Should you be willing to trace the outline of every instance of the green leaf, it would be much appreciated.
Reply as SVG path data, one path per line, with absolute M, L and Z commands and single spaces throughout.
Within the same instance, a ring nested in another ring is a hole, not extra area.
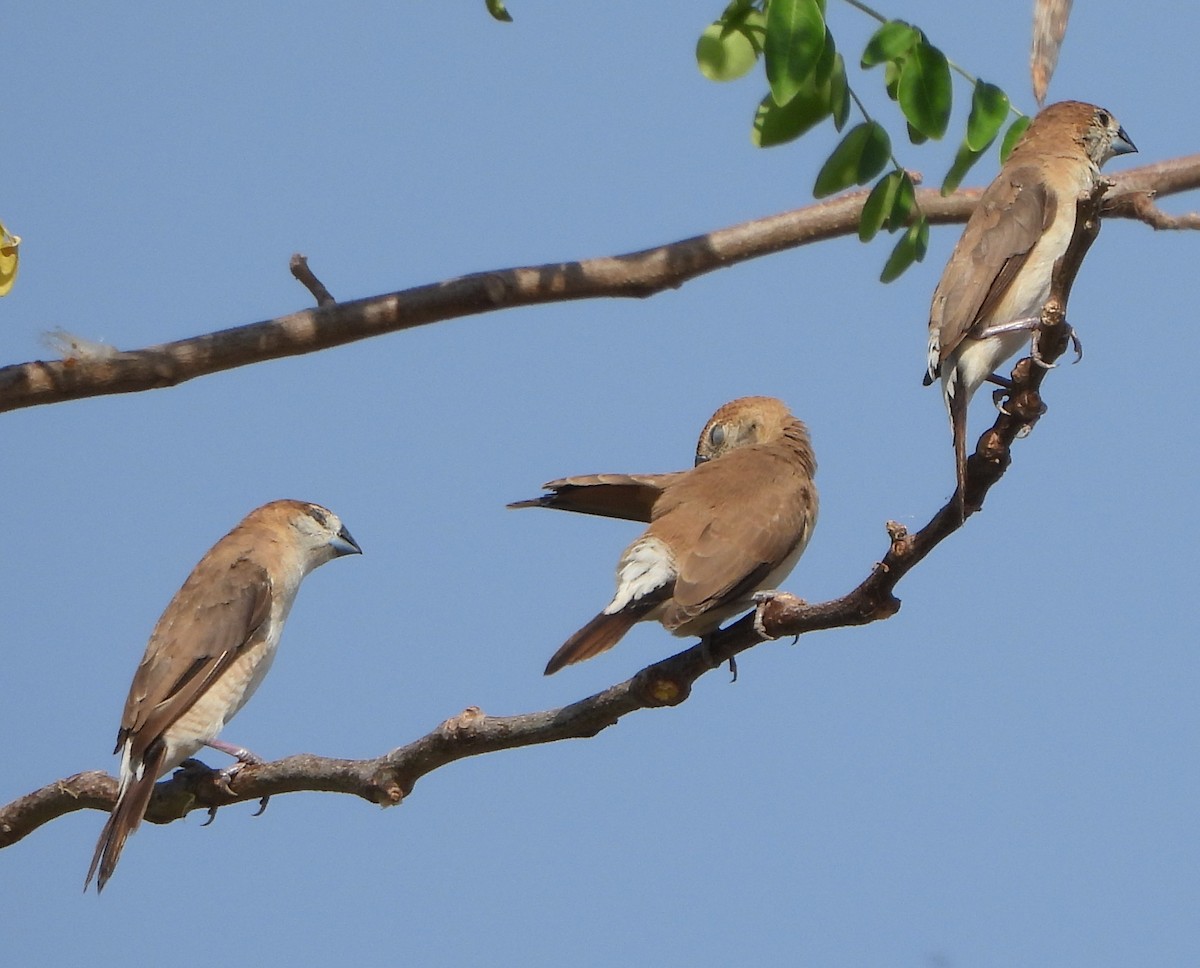
M 919 32 L 903 21 L 893 20 L 882 25 L 867 43 L 861 61 L 861 67 L 866 69 L 885 62 L 902 59 L 920 39 Z
M 826 85 L 830 79 L 838 59 L 838 55 L 834 39 L 830 31 L 826 28 L 823 46 L 812 76 L 814 83 L 818 86 Z
M 718 20 L 705 29 L 697 43 L 696 57 L 699 70 L 709 79 L 715 81 L 730 81 L 742 77 L 753 68 L 762 50 L 762 40 L 765 29 L 765 16 L 752 8 L 744 16 L 728 20 Z
M 755 116 L 751 138 L 756 146 L 765 148 L 785 143 L 797 138 L 830 115 L 830 107 L 827 91 L 818 91 L 813 85 L 807 85 L 781 108 L 768 93 L 760 103 Z
M 903 227 L 907 224 L 913 211 L 916 207 L 915 186 L 911 178 L 907 172 L 901 171 L 902 177 L 900 181 L 890 215 L 885 226 L 888 232 L 894 232 Z
M 925 143 L 929 139 L 923 133 L 914 128 L 911 123 L 906 123 L 907 133 L 911 143 L 915 145 L 920 145 Z
M 941 195 L 947 196 L 957 189 L 965 176 L 970 169 L 982 156 L 991 142 L 990 140 L 978 150 L 973 149 L 965 139 L 959 147 L 952 165 L 941 186 Z
M 859 226 L 859 237 L 862 242 L 868 242 L 877 234 L 892 210 L 901 179 L 904 175 L 903 171 L 897 169 L 888 173 L 875 185 L 863 206 Z
M 837 93 L 843 103 L 837 105 L 844 118 L 849 112 L 848 91 L 845 87 L 844 62 L 834 46 L 830 37 L 817 66 L 786 105 L 780 106 L 769 93 L 757 108 L 752 135 L 752 142 L 760 147 L 769 147 L 794 140 L 828 117 L 835 107 L 834 98 Z M 834 90 L 839 81 L 842 87 Z
M 486 6 L 489 13 L 492 17 L 498 21 L 505 22 L 512 22 L 513 19 L 506 9 L 503 0 L 485 0 Z
M 929 138 L 938 139 L 944 135 L 949 121 L 952 99 L 952 83 L 948 62 L 944 54 L 934 46 L 922 41 L 915 46 L 903 63 L 898 86 L 898 98 L 903 113 L 912 126 Z
M 897 243 L 886 263 L 880 277 L 881 282 L 887 283 L 895 280 L 915 262 L 923 260 L 928 244 L 929 227 L 926 218 L 922 215 L 905 233 Z
M 975 152 L 983 152 L 994 139 L 1008 116 L 1010 104 L 1007 94 L 1000 87 L 981 81 L 976 81 L 972 98 L 972 104 L 967 126 L 965 145 Z
M 1031 123 L 1031 118 L 1027 116 L 1019 118 L 1010 126 L 1003 139 L 1000 151 L 1000 159 L 1001 165 L 1005 162 L 1020 138 Z
M 766 71 L 772 95 L 778 106 L 786 105 L 797 93 L 816 67 L 824 46 L 826 30 L 818 0 L 772 0 L 767 11 L 767 30 L 765 42 Z
M 902 66 L 903 61 L 889 61 L 885 66 L 884 80 L 885 82 L 885 88 L 889 98 L 895 102 L 898 98 L 898 89 Z
M 891 151 L 890 140 L 885 130 L 875 121 L 858 124 L 846 135 L 827 160 L 817 176 L 813 192 L 815 197 L 822 198 L 856 184 L 863 184 L 878 175 L 887 164 Z
M 834 68 L 831 74 L 829 84 L 829 105 L 833 118 L 835 129 L 839 132 L 843 129 L 849 116 L 851 102 L 843 57 L 839 53 L 835 58 Z

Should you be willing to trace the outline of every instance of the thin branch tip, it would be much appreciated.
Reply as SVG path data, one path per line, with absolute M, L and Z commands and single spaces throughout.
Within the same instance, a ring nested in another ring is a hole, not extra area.
M 291 273 L 311 294 L 320 308 L 335 305 L 336 301 L 323 284 L 315 275 L 309 267 L 306 256 L 300 253 L 294 253 L 289 260 L 289 268 Z

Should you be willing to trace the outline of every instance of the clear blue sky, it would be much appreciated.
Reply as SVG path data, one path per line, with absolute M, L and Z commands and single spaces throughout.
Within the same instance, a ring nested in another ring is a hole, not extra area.
M 1087 356 L 1047 380 L 1049 410 L 982 513 L 899 586 L 904 607 L 892 621 L 762 646 L 743 657 L 739 682 L 710 674 L 680 709 L 637 713 L 595 739 L 466 760 L 423 779 L 405 805 L 385 812 L 344 795 L 280 796 L 259 819 L 248 804 L 137 833 L 103 897 L 80 893 L 102 814 L 79 811 L 0 853 L 0 940 L 5 964 L 327 964 L 976 966 L 1200 964 L 1196 587 L 1195 276 L 1200 239 L 1113 221 L 1088 257 L 1070 308 Z M 563 473 L 682 469 L 710 412 L 740 394 L 777 394 L 810 424 L 820 464 L 821 523 L 786 589 L 814 601 L 845 593 L 886 549 L 885 521 L 921 526 L 953 489 L 952 451 L 940 395 L 921 386 L 929 296 L 959 230 L 935 229 L 926 263 L 889 288 L 875 282 L 888 248 L 844 239 L 720 272 L 646 301 L 574 303 L 481 316 L 207 378 L 170 390 L 20 411 L 0 418 L 7 525 L 0 565 L 0 734 L 7 738 L 0 802 L 77 771 L 116 768 L 110 753 L 129 680 L 156 618 L 200 555 L 250 508 L 280 496 L 320 501 L 340 513 L 366 552 L 319 570 L 302 590 L 271 677 L 224 737 L 266 755 L 379 756 L 471 705 L 502 715 L 563 705 L 616 681 L 686 644 L 644 625 L 609 655 L 544 680 L 545 658 L 611 596 L 612 569 L 633 525 L 503 507 Z M 241 4 L 10 5 L 0 35 L 6 90 L 0 218 L 25 239 L 19 284 L 0 305 L 0 352 L 5 363 L 46 356 L 39 334 L 58 326 L 128 349 L 276 316 L 311 304 L 286 265 L 301 250 L 337 298 L 360 298 L 478 270 L 625 252 L 803 205 L 834 133 L 764 153 L 748 143 L 762 76 L 718 87 L 695 70 L 694 39 L 722 3 L 512 3 L 515 25 L 494 24 L 479 3 Z M 1184 4 L 1078 3 L 1050 95 L 1095 100 L 1114 111 L 1143 152 L 1113 169 L 1199 151 L 1193 47 L 1200 16 Z M 953 58 L 1012 92 L 1027 111 L 1030 6 L 904 2 L 887 9 L 921 24 Z M 851 56 L 872 25 L 831 0 L 833 29 Z M 954 148 L 905 152 L 909 165 L 940 177 Z M 879 77 L 855 81 L 880 106 Z M 992 177 L 990 157 L 967 183 Z

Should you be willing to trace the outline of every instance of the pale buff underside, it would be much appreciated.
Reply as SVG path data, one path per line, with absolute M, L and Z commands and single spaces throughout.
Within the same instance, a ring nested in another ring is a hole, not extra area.
M 1054 262 L 1066 249 L 1074 229 L 1076 208 L 1074 194 L 1060 199 L 1054 221 L 1044 232 L 1029 254 L 1023 267 L 996 308 L 981 325 L 999 324 L 1039 314 L 1049 297 Z M 981 340 L 966 336 L 942 366 L 942 391 L 948 403 L 954 392 L 956 381 L 964 386 L 968 400 L 992 373 L 996 372 L 1006 360 L 1019 353 L 1030 340 L 1031 334 L 1026 331 L 1003 334 Z
M 232 663 L 226 672 L 213 682 L 201 697 L 170 726 L 162 734 L 168 750 L 163 772 L 173 769 L 186 759 L 196 754 L 204 745 L 218 736 L 224 727 L 240 710 L 258 688 L 274 660 L 284 616 L 270 622 L 274 631 L 273 640 L 254 645 L 247 652 Z
M 269 670 L 275 656 L 285 622 L 303 574 L 303 567 L 288 562 L 272 597 L 269 619 L 260 627 L 255 640 L 246 640 L 243 652 L 211 683 L 197 699 L 163 730 L 162 737 L 168 748 L 159 776 L 163 775 L 200 751 L 205 744 L 214 739 L 252 696 Z M 123 757 L 121 779 L 123 785 L 141 770 L 141 763 L 129 763 L 130 776 L 126 776 L 126 764 Z

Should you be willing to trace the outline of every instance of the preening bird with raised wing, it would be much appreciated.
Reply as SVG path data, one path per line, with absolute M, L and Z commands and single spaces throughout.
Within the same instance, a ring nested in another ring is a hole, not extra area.
M 1091 194 L 1100 176 L 1100 168 L 1110 157 L 1137 150 L 1123 128 L 1108 110 L 1083 102 L 1067 101 L 1049 105 L 1035 117 L 974 209 L 934 292 L 929 319 L 926 385 L 940 378 L 952 428 L 959 509 L 965 514 L 967 410 L 972 396 L 985 380 L 1008 383 L 994 372 L 1006 360 L 1020 351 L 1035 331 L 1049 296 L 1054 263 L 1066 253 L 1075 227 L 1077 199 Z
M 740 398 L 722 406 L 705 425 L 697 446 L 695 467 L 668 474 L 601 474 L 559 479 L 543 486 L 550 493 L 509 507 L 547 507 L 650 523 L 648 529 L 623 552 L 617 567 L 616 595 L 600 613 L 561 646 L 546 666 L 546 675 L 612 648 L 637 621 L 656 620 L 677 636 L 703 636 L 717 629 L 723 621 L 754 606 L 754 593 L 773 588 L 789 574 L 806 547 L 817 518 L 816 463 L 807 429 L 779 400 L 762 396 Z
M 84 887 L 98 874 L 97 889 L 102 890 L 115 868 L 127 838 L 141 823 L 157 779 L 208 745 L 249 761 L 247 752 L 216 740 L 221 730 L 252 695 L 271 666 L 285 621 L 303 578 L 320 565 L 342 555 L 362 553 L 336 514 L 316 504 L 282 499 L 253 510 L 200 560 L 157 622 L 134 677 L 121 720 L 115 752 L 120 753 L 118 800 L 100 836 Z

